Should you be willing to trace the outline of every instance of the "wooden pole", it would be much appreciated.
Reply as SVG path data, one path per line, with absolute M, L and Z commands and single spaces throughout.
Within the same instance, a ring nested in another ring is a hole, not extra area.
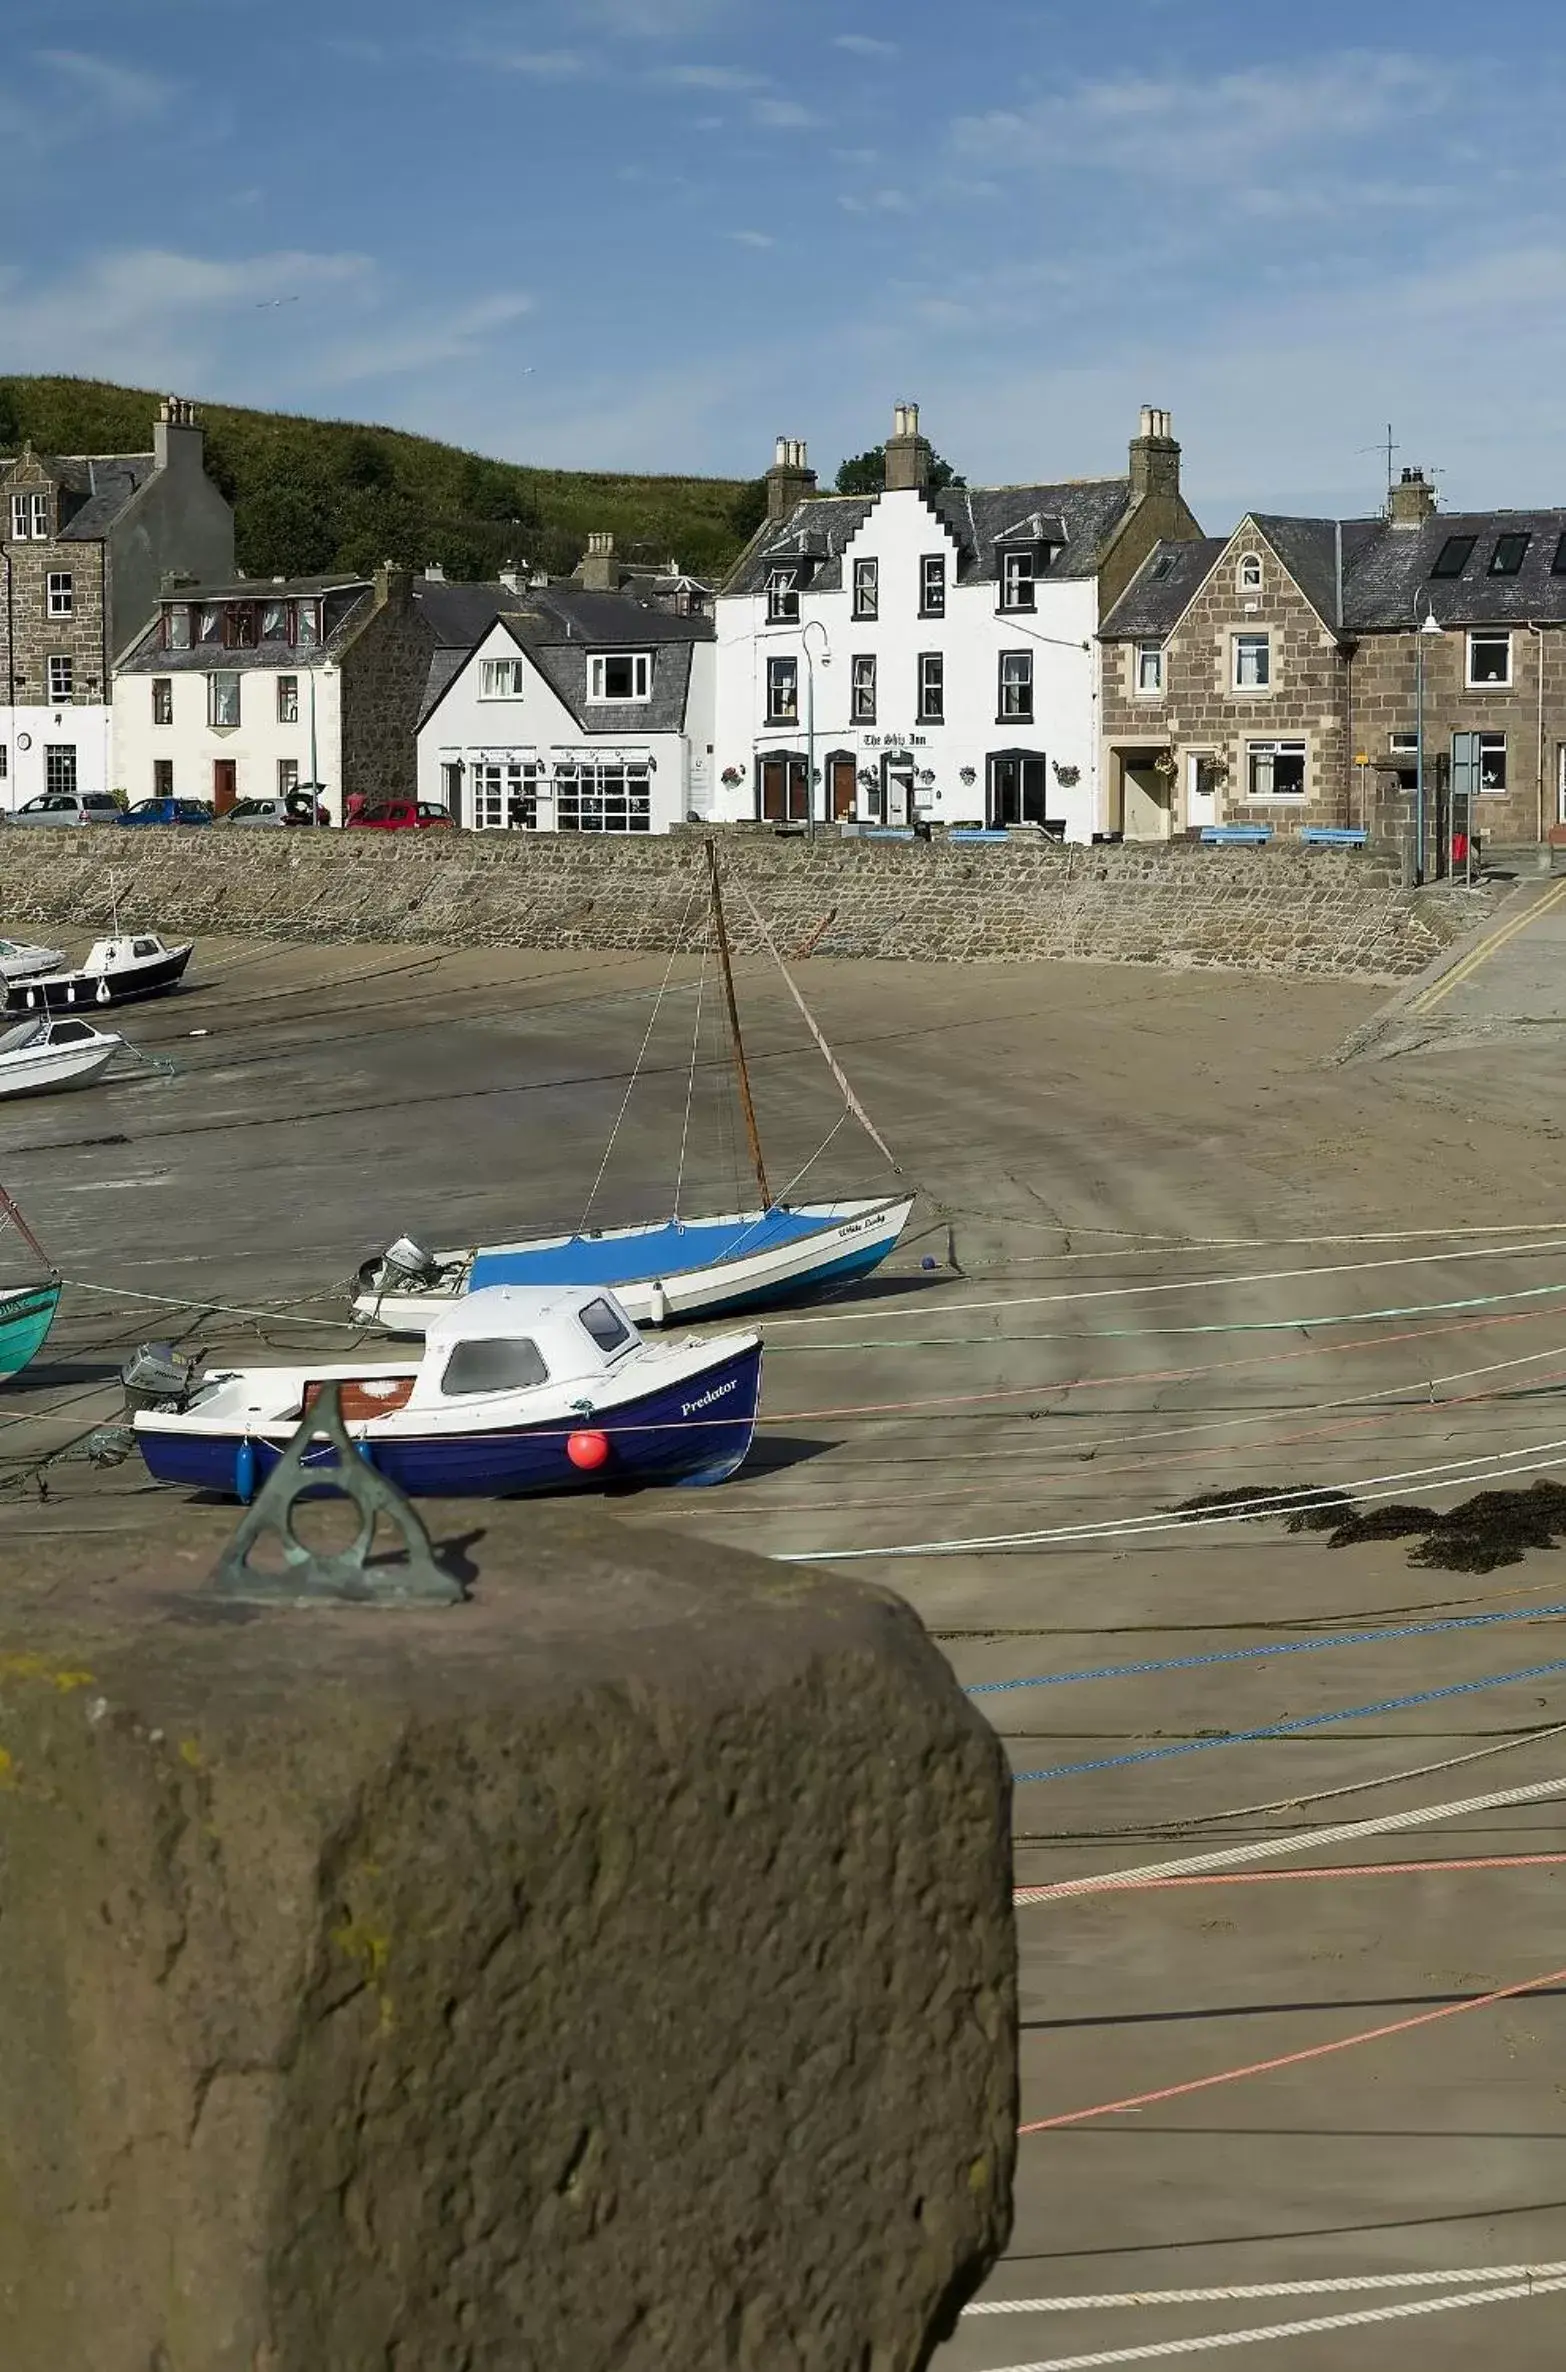
M 716 841 L 709 838 L 706 844 L 714 931 L 721 965 L 736 1073 L 752 1163 L 761 1195 L 763 1212 L 774 1207 L 767 1177 L 739 1019 L 721 891 Z
M 7 1191 L 0 1185 L 0 1229 L 8 1222 L 14 1224 L 23 1239 L 52 1276 L 58 1273 L 18 1207 Z

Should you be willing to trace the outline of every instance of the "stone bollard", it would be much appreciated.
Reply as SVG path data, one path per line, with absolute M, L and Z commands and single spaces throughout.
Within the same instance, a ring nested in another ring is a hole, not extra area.
M 617 1523 L 594 1508 L 489 1508 L 472 1603 L 446 1611 L 219 1607 L 201 1587 L 229 1519 L 161 1506 L 158 1541 L 84 1568 L 91 1543 L 54 1542 L 24 1574 L 10 1545 L 0 1649 L 0 2363 L 27 2372 L 917 2372 L 1007 2238 L 1016 2115 L 1014 1957 L 1006 1774 L 999 1746 L 904 1603 L 875 1587 Z

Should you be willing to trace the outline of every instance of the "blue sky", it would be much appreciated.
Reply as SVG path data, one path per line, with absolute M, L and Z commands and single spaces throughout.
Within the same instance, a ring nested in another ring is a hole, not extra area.
M 1566 501 L 1566 19 L 1543 0 L 1366 0 L 1263 9 L 1235 0 L 944 0 L 443 0 L 346 0 L 278 13 L 242 0 L 7 0 L 8 61 L 0 87 L 0 196 L 10 233 L 0 269 L 0 370 L 74 370 L 242 402 L 393 422 L 512 458 L 567 465 L 758 473 L 778 432 L 805 436 L 822 471 L 886 433 L 894 398 L 918 398 L 934 441 L 977 482 L 1113 470 L 1142 401 L 1172 407 L 1197 510 L 1216 529 L 1247 507 L 1370 509 L 1380 497 L 1387 420 L 1406 460 L 1438 468 L 1444 504 Z

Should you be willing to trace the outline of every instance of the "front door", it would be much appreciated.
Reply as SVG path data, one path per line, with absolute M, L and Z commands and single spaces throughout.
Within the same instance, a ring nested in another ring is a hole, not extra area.
M 1188 828 L 1196 829 L 1217 824 L 1216 782 L 1211 759 L 1206 754 L 1189 753 L 1186 758 L 1186 802 L 1185 821 Z
M 1047 769 L 1043 754 L 1014 752 L 995 755 L 990 760 L 989 824 L 993 830 L 1024 823 L 1041 825 L 1046 821 Z
M 1566 741 L 1557 744 L 1557 821 L 1566 826 Z
M 914 765 L 911 757 L 887 758 L 884 765 L 884 813 L 886 825 L 895 828 L 904 828 L 909 824 L 913 810 Z
M 829 759 L 830 813 L 833 820 L 839 822 L 852 819 L 855 813 L 857 797 L 857 771 L 853 755 L 839 753 Z
M 805 759 L 795 752 L 762 758 L 759 763 L 759 811 L 762 819 L 779 823 L 806 820 L 809 812 Z
M 1125 840 L 1164 840 L 1171 836 L 1173 777 L 1159 769 L 1154 752 L 1146 756 L 1129 755 L 1123 758 L 1123 828 Z
M 232 809 L 237 799 L 237 762 L 231 759 L 218 759 L 213 762 L 213 803 L 216 813 L 222 814 Z

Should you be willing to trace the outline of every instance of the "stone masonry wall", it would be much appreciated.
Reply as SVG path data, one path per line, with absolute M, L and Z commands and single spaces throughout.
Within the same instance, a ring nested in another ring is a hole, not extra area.
M 1441 891 L 1405 892 L 1395 862 L 1372 854 L 1299 848 L 1203 848 L 1190 842 L 1086 849 L 1040 844 L 889 843 L 793 838 L 740 828 L 722 834 L 729 926 L 740 947 L 758 944 L 748 892 L 785 955 L 952 961 L 1057 959 L 1395 980 L 1416 973 L 1477 916 L 1475 904 Z M 233 834 L 215 826 L 202 831 L 0 831 L 0 926 L 103 927 L 114 889 L 125 926 L 311 939 L 652 950 L 672 948 L 703 912 L 703 834 L 629 840 L 519 834 L 263 832 Z
M 412 575 L 394 570 L 378 583 L 376 607 L 341 655 L 342 729 L 342 785 L 344 797 L 357 793 L 371 801 L 417 795 L 417 723 L 435 636 L 412 600 Z
M 68 655 L 74 668 L 71 705 L 108 700 L 104 613 L 103 546 L 100 542 L 10 541 L 10 498 L 13 492 L 45 493 L 52 507 L 59 501 L 57 484 L 36 456 L 18 460 L 0 479 L 0 539 L 11 563 L 9 593 L 0 585 L 0 697 L 5 667 L 15 669 L 15 702 L 36 707 L 48 703 L 48 658 Z M 68 618 L 47 616 L 47 582 L 50 571 L 66 571 L 72 576 L 73 610 Z M 8 627 L 14 631 L 14 655 L 7 649 Z
M 1467 634 L 1461 627 L 1421 639 L 1425 654 L 1425 732 L 1427 773 L 1437 761 L 1449 761 L 1453 734 L 1460 731 L 1498 732 L 1506 735 L 1506 792 L 1482 794 L 1475 803 L 1475 830 L 1491 844 L 1524 844 L 1539 839 L 1541 814 L 1545 832 L 1556 822 L 1558 752 L 1566 743 L 1566 634 L 1556 627 L 1537 635 L 1519 626 L 1511 630 L 1511 686 L 1467 686 Z M 1374 760 L 1388 752 L 1390 734 L 1416 730 L 1415 637 L 1366 636 L 1353 662 L 1358 746 Z M 1540 666 L 1543 670 L 1542 738 L 1540 707 Z

